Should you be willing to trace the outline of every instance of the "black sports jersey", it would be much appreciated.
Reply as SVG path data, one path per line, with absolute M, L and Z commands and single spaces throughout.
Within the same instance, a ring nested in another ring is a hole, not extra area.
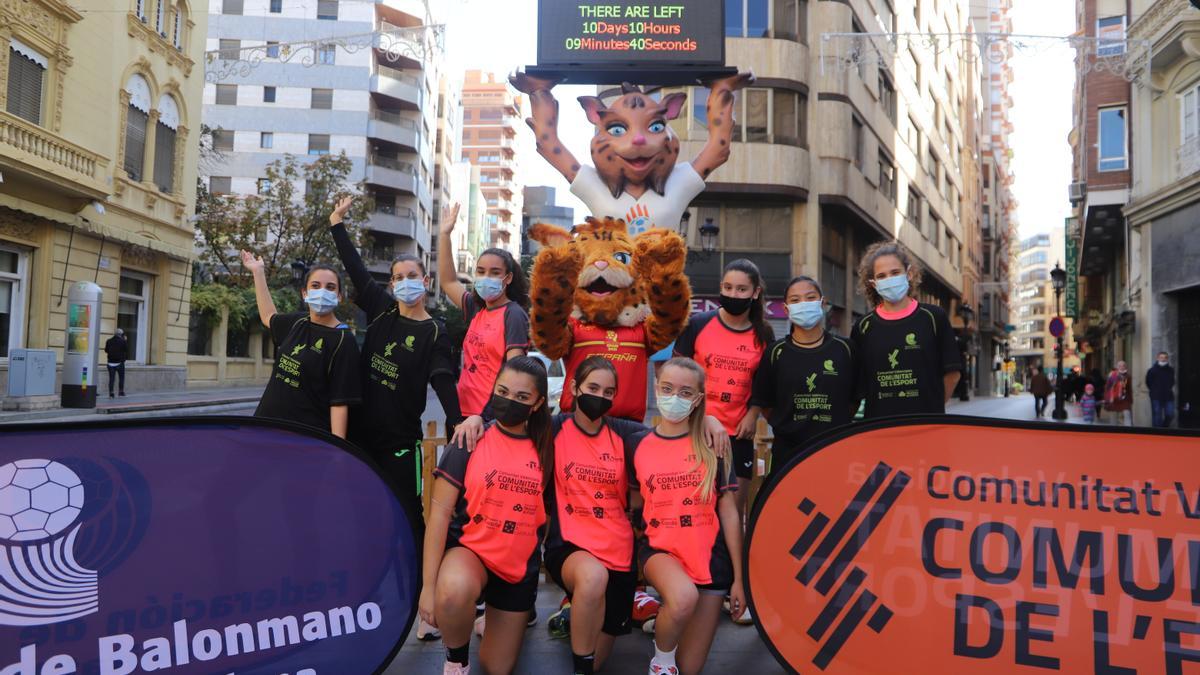
M 823 343 L 815 348 L 804 348 L 795 344 L 789 336 L 775 342 L 766 352 L 755 375 L 751 403 L 770 411 L 768 419 L 775 437 L 772 453 L 772 471 L 782 466 L 812 438 L 827 430 L 850 422 L 858 400 L 857 393 L 858 384 L 854 351 L 848 339 L 827 333 Z
M 944 374 L 961 369 L 961 358 L 954 333 L 944 310 L 936 306 L 919 303 L 915 309 L 902 318 L 886 319 L 876 310 L 859 320 L 853 328 L 851 338 L 860 366 L 860 392 L 866 397 L 865 417 L 874 418 L 891 415 L 921 413 L 945 413 Z
M 307 311 L 288 314 L 276 314 L 270 318 L 269 332 L 276 349 L 276 359 L 271 376 L 254 416 L 294 421 L 330 432 L 330 406 L 358 404 L 361 397 L 359 353 L 353 334 L 345 328 L 331 328 L 311 323 Z

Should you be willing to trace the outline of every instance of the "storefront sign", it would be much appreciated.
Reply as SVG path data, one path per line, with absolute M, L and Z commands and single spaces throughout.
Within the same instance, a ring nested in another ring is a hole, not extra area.
M 1066 317 L 1074 319 L 1079 317 L 1078 295 L 1079 267 L 1079 244 L 1078 239 L 1071 230 L 1073 228 L 1068 228 L 1065 238 L 1065 269 L 1067 273 L 1064 297 L 1063 313 Z
M 553 71 L 576 83 L 598 76 L 602 70 L 617 75 L 618 81 L 636 74 L 638 81 L 661 83 L 661 72 L 670 70 L 709 71 L 713 74 L 723 73 L 725 62 L 724 10 L 722 0 L 600 0 L 593 2 L 565 2 L 561 0 L 540 0 L 538 15 L 538 66 L 529 68 L 527 72 Z M 651 68 L 655 73 L 651 80 L 643 74 L 613 71 L 631 66 Z M 703 73 L 692 72 L 692 79 Z
M 966 418 L 929 417 L 855 426 L 827 435 L 765 487 L 751 518 L 747 544 L 748 593 L 758 630 L 780 662 L 793 672 L 855 674 L 884 673 L 1186 673 L 1200 668 L 1200 480 L 1195 470 L 1200 434 L 1046 425 Z
M 418 587 L 416 548 L 409 520 L 387 481 L 358 452 L 336 439 L 249 418 L 192 418 L 186 419 L 7 427 L 0 434 L 0 673 L 15 675 L 89 673 L 124 675 L 143 672 L 368 675 L 382 670 L 402 643 L 413 619 Z
M 693 296 L 691 300 L 691 313 L 698 313 L 718 310 L 720 307 L 719 297 L 701 296 Z M 782 300 L 766 300 L 766 317 L 770 320 L 788 320 L 788 315 L 786 305 Z

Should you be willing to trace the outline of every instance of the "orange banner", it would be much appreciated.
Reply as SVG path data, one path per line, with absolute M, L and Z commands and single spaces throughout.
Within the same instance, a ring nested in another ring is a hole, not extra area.
M 824 441 L 785 469 L 765 488 L 752 514 L 746 549 L 748 594 L 758 630 L 781 663 L 795 673 L 1031 673 L 1048 671 L 1125 675 L 1200 673 L 1200 435 L 939 417 L 857 425 Z

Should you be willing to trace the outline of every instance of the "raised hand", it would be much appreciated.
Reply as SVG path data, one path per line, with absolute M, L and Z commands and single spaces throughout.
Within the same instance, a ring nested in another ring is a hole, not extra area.
M 539 91 L 550 91 L 560 80 L 556 78 L 540 78 L 531 76 L 519 70 L 508 77 L 509 83 L 517 90 L 528 95 L 531 95 Z
M 353 197 L 347 195 L 338 202 L 329 217 L 330 224 L 335 225 L 343 222 L 346 214 L 353 205 Z
M 244 268 L 253 274 L 265 270 L 265 264 L 261 257 L 244 250 L 241 253 L 242 264 Z
M 441 216 L 439 233 L 445 235 L 451 235 L 455 227 L 460 210 L 460 204 L 456 202 L 444 207 Z

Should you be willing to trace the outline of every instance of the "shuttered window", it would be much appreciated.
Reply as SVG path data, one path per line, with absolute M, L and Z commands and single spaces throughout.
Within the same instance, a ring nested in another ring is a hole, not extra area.
M 176 10 L 174 16 L 173 44 L 176 48 L 182 50 L 183 7 L 181 4 Z
M 231 177 L 212 176 L 210 179 L 209 189 L 212 194 L 229 194 L 231 191 Z
M 330 147 L 330 136 L 327 134 L 309 134 L 308 155 L 328 155 Z
M 337 20 L 338 16 L 338 4 L 337 0 L 318 0 L 317 11 L 317 18 L 321 20 Z
M 234 132 L 230 130 L 216 129 L 212 131 L 213 146 L 214 150 L 222 152 L 232 152 L 234 148 Z
M 148 114 L 130 105 L 127 111 L 124 168 L 128 176 L 135 181 L 141 181 L 143 176 L 145 148 L 148 122 Z
M 237 85 L 219 84 L 216 87 L 216 105 L 237 105 Z
M 219 39 L 219 53 L 221 59 L 230 60 L 235 60 L 239 58 L 240 52 L 240 40 L 236 39 Z
M 154 182 L 163 193 L 173 193 L 174 165 L 176 138 L 176 131 L 161 123 L 157 123 L 156 136 L 154 174 Z
M 243 14 L 243 0 L 223 0 L 222 7 L 222 14 L 233 15 L 239 15 Z
M 333 93 L 333 89 L 323 89 L 313 88 L 311 94 L 311 109 L 332 109 Z
M 42 93 L 45 70 L 41 65 L 10 47 L 7 94 L 7 111 L 10 113 L 36 124 L 41 124 Z

